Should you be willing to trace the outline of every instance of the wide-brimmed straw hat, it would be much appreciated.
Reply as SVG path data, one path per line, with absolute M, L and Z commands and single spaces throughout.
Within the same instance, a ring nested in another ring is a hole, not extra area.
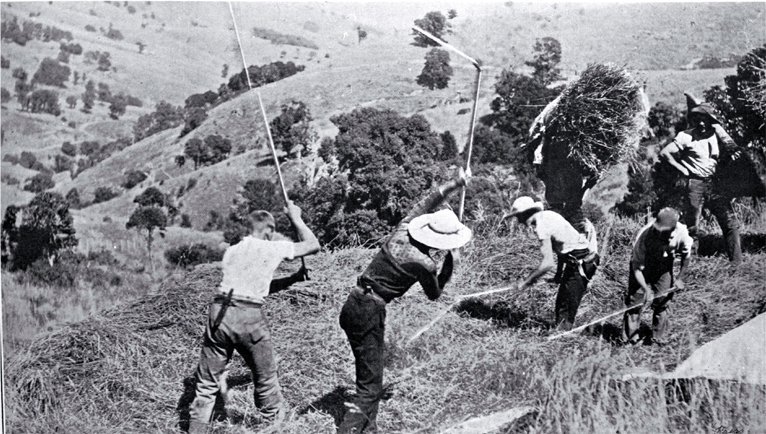
M 516 199 L 512 204 L 510 216 L 515 216 L 530 210 L 534 209 L 541 212 L 544 208 L 542 202 L 535 201 L 533 198 L 527 196 L 523 196 Z
M 717 115 L 713 106 L 709 103 L 703 102 L 696 98 L 690 93 L 685 93 L 687 101 L 687 116 L 690 116 L 692 114 L 700 114 L 705 115 L 711 118 L 715 122 L 719 122 Z
M 669 208 L 664 208 L 660 210 L 654 222 L 653 223 L 653 227 L 657 230 L 662 232 L 674 229 L 678 223 L 679 217 L 679 213 L 675 209 Z
M 458 248 L 464 245 L 471 239 L 472 231 L 460 222 L 457 216 L 450 209 L 444 209 L 436 212 L 422 215 L 414 218 L 408 225 L 408 231 L 412 238 L 421 243 L 429 247 L 442 250 L 446 250 Z

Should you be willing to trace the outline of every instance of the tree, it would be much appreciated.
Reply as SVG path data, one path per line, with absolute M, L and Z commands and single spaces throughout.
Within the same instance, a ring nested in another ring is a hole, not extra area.
M 449 32 L 450 25 L 442 13 L 437 11 L 433 11 L 427 13 L 423 19 L 415 20 L 415 25 L 447 43 L 443 36 L 444 32 Z M 413 34 L 415 35 L 413 45 L 420 47 L 437 47 L 439 44 L 413 30 Z
M 127 101 L 125 97 L 121 95 L 117 95 L 111 99 L 111 103 L 109 107 L 110 114 L 109 115 L 111 119 L 117 120 L 121 116 L 125 114 L 127 106 Z
M 191 108 L 187 108 L 185 111 L 185 117 L 184 119 L 185 125 L 180 134 L 179 138 L 184 136 L 202 124 L 207 117 L 207 113 L 205 109 L 198 106 Z M 204 98 L 203 100 L 203 107 L 204 107 Z M 189 100 L 187 98 L 187 105 Z
M 28 76 L 27 72 L 21 67 L 18 67 L 14 69 L 12 73 L 12 77 L 25 82 Z
M 704 96 L 722 115 L 723 125 L 738 145 L 739 149 L 722 149 L 720 161 L 716 174 L 714 185 L 721 187 L 721 193 L 730 197 L 766 197 L 766 121 L 766 66 L 766 44 L 746 54 L 738 64 L 736 74 L 728 76 L 724 79 L 725 87 L 715 86 L 704 92 Z M 741 158 L 732 158 L 737 151 L 741 151 Z
M 4 254 L 10 264 L 11 270 L 24 269 L 43 256 L 52 265 L 61 249 L 76 247 L 78 242 L 68 204 L 60 194 L 51 192 L 42 192 L 35 196 L 30 203 L 23 207 L 9 206 L 5 214 L 2 226 Z
M 109 187 L 101 186 L 96 189 L 94 193 L 94 198 L 92 203 L 95 204 L 106 202 L 120 195 L 115 192 Z
M 367 32 L 360 27 L 360 26 L 357 27 L 358 37 L 358 43 L 362 43 L 360 42 L 367 37 Z
M 37 113 L 42 112 L 51 114 L 58 117 L 61 113 L 60 107 L 58 101 L 58 94 L 54 91 L 46 89 L 40 89 L 34 92 L 33 92 L 28 101 L 30 110 L 33 113 Z
M 9 69 L 10 67 L 10 60 L 5 58 L 4 56 L 0 56 L 0 68 L 5 69 Z
M 36 193 L 39 193 L 54 187 L 55 183 L 52 179 L 51 175 L 43 173 L 38 173 L 30 179 L 30 182 L 24 186 L 24 190 Z
M 288 158 L 293 154 L 297 153 L 304 157 L 310 153 L 311 149 L 311 144 L 317 140 L 318 136 L 315 131 L 311 128 L 310 123 L 313 119 L 309 109 L 303 102 L 294 100 L 289 104 L 282 105 L 282 113 L 270 122 L 270 127 L 275 147 L 282 150 L 286 153 Z
M 194 163 L 194 169 L 196 170 L 206 159 L 206 148 L 203 141 L 197 138 L 193 138 L 188 140 L 185 146 L 184 152 L 186 156 L 190 158 Z
M 62 153 L 71 157 L 75 157 L 77 153 L 77 147 L 68 141 L 63 143 L 61 149 Z
M 183 108 L 174 106 L 164 101 L 157 104 L 153 113 L 140 116 L 133 129 L 135 140 L 137 142 L 158 132 L 177 127 L 184 122 L 184 113 Z
M 122 186 L 127 189 L 131 189 L 138 184 L 145 180 L 148 176 L 143 171 L 137 170 L 131 170 L 126 173 L 126 178 Z
M 64 82 L 68 80 L 71 71 L 69 67 L 59 64 L 59 62 L 53 59 L 45 57 L 41 63 L 38 69 L 35 73 L 32 79 L 34 82 L 53 86 L 64 87 Z
M 11 101 L 12 99 L 11 93 L 6 89 L 2 88 L 0 92 L 1 93 L 0 100 L 3 104 L 4 104 Z
M 457 13 L 455 9 L 450 9 L 448 12 L 448 19 L 453 19 L 457 17 Z
M 453 74 L 453 70 L 449 64 L 450 58 L 449 53 L 445 50 L 433 48 L 425 55 L 426 62 L 421 73 L 417 78 L 416 82 L 420 85 L 429 88 L 430 90 L 437 89 L 442 89 L 447 87 L 450 79 Z
M 138 204 L 139 206 L 146 207 L 154 206 L 159 207 L 166 207 L 166 197 L 160 190 L 155 187 L 150 187 L 146 189 L 141 194 L 135 197 L 133 202 Z
M 96 141 L 85 141 L 80 144 L 80 153 L 86 156 L 90 156 L 99 151 L 101 145 Z
M 54 172 L 59 173 L 69 171 L 73 168 L 73 161 L 69 158 L 63 155 L 56 155 L 55 158 Z
M 534 68 L 533 77 L 546 86 L 555 81 L 561 79 L 560 69 L 557 67 L 561 60 L 561 46 L 558 40 L 551 37 L 546 37 L 537 40 L 533 49 L 537 53 L 534 57 L 533 61 L 526 61 L 525 64 Z
M 307 222 L 318 229 L 317 235 L 325 244 L 340 245 L 373 242 L 384 236 L 392 226 L 400 221 L 420 194 L 444 179 L 446 167 L 436 159 L 443 144 L 437 133 L 433 132 L 425 118 L 418 114 L 405 119 L 394 111 L 363 108 L 349 113 L 333 116 L 330 120 L 340 129 L 335 139 L 322 141 L 319 154 L 328 163 L 337 164 L 336 176 L 323 178 L 316 182 L 312 188 L 295 188 L 292 197 L 306 212 Z
M 103 71 L 109 71 L 111 67 L 110 54 L 111 53 L 106 52 L 102 53 L 101 53 L 98 59 L 98 70 Z
M 83 103 L 83 111 L 87 113 L 93 108 L 97 95 L 95 89 L 95 85 L 93 81 L 89 80 L 86 84 L 85 92 L 81 96 Z
M 158 229 L 161 236 L 164 236 L 164 232 L 167 222 L 167 217 L 161 208 L 154 206 L 140 206 L 131 214 L 125 228 L 129 230 L 135 228 L 140 233 L 145 232 L 144 236 L 147 242 L 147 246 L 152 272 L 155 271 L 152 255 L 152 245 L 154 237 L 154 230 Z
M 77 101 L 78 100 L 76 96 L 72 95 L 68 96 L 67 95 L 66 101 L 69 106 L 70 109 L 74 109 L 76 107 Z
M 210 164 L 216 164 L 227 159 L 232 149 L 231 140 L 230 140 L 218 135 L 211 135 L 206 137 L 204 143 L 208 157 L 207 162 Z
M 100 82 L 99 81 L 98 86 L 97 96 L 100 101 L 106 102 L 110 102 L 112 97 L 111 91 L 108 85 Z
M 65 198 L 70 208 L 75 209 L 79 209 L 81 205 L 81 200 L 77 188 L 71 188 L 67 193 Z
M 457 157 L 458 153 L 458 149 L 455 137 L 450 131 L 445 131 L 439 136 L 442 142 L 442 147 L 441 151 L 439 155 L 440 160 L 445 161 L 450 161 Z

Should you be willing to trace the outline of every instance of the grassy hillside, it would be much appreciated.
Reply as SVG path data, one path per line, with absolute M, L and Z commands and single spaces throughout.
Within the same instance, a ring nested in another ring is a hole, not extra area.
M 465 249 L 463 259 L 443 298 L 429 303 L 417 286 L 387 308 L 386 396 L 379 417 L 380 429 L 393 433 L 437 433 L 467 418 L 526 404 L 536 408 L 535 413 L 501 432 L 688 433 L 710 432 L 720 426 L 752 434 L 766 430 L 766 395 L 762 387 L 701 380 L 673 383 L 647 379 L 622 381 L 622 375 L 639 370 L 669 371 L 696 348 L 764 311 L 766 284 L 762 271 L 766 263 L 762 235 L 746 233 L 745 240 L 760 236 L 759 248 L 746 241 L 745 262 L 736 275 L 725 274 L 726 260 L 720 253 L 694 259 L 686 290 L 674 297 L 669 346 L 622 346 L 616 340 L 622 324 L 619 318 L 569 338 L 547 341 L 553 319 L 554 284 L 540 283 L 526 293 L 501 293 L 461 303 L 410 346 L 407 338 L 454 302 L 454 296 L 507 286 L 530 271 L 538 258 L 536 243 L 516 228 L 480 233 Z M 153 294 L 45 335 L 8 362 L 9 429 L 15 433 L 83 432 L 172 433 L 184 426 L 193 392 L 193 376 L 201 341 L 206 307 L 222 275 L 214 264 L 172 276 Z M 353 357 L 336 318 L 354 280 L 375 253 L 370 250 L 348 249 L 307 258 L 314 279 L 267 299 L 266 307 L 279 360 L 281 384 L 292 411 L 278 433 L 332 433 L 342 413 L 342 402 L 353 394 Z M 631 239 L 641 223 L 620 219 L 600 226 L 602 239 L 609 232 L 609 242 L 602 249 L 605 261 L 584 300 L 578 318 L 581 323 L 620 308 Z M 216 421 L 216 433 L 247 433 L 264 429 L 252 411 L 252 382 L 238 356 L 229 380 L 228 418 Z M 294 262 L 281 269 L 281 274 L 299 266 Z

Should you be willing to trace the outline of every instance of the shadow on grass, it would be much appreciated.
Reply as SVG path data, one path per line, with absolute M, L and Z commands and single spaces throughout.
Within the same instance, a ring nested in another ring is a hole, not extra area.
M 344 402 L 347 400 L 346 395 L 346 388 L 338 385 L 335 389 L 305 407 L 298 412 L 299 415 L 304 415 L 313 412 L 320 411 L 330 415 L 334 418 L 335 425 L 339 427 L 344 414 Z
M 195 397 L 195 389 L 196 381 L 195 377 L 186 377 L 183 381 L 184 390 L 179 400 L 176 408 L 179 418 L 178 428 L 183 432 L 188 430 L 190 415 L 189 413 L 190 407 Z M 244 417 L 236 415 L 228 416 L 226 409 L 226 402 L 219 392 L 216 397 L 216 401 L 214 405 L 212 420 L 219 421 L 230 419 L 233 423 L 244 422 Z M 243 375 L 229 376 L 227 380 L 228 389 L 230 390 L 235 387 L 252 382 L 250 374 L 241 374 Z
M 532 315 L 520 308 L 503 301 L 492 303 L 487 303 L 478 299 L 468 299 L 460 303 L 456 310 L 458 313 L 465 314 L 473 318 L 484 320 L 492 321 L 500 328 L 517 328 L 521 329 L 540 328 L 547 330 L 554 326 L 548 320 Z
M 698 254 L 705 257 L 717 255 L 726 255 L 726 243 L 722 236 L 718 235 L 700 235 L 699 242 Z M 741 234 L 741 242 L 742 252 L 751 254 L 766 251 L 766 234 Z
M 595 337 L 600 337 L 610 344 L 616 346 L 627 345 L 622 340 L 622 325 L 618 325 L 607 323 L 600 324 L 596 324 L 587 328 L 583 332 L 584 335 Z M 652 330 L 650 326 L 646 324 L 641 324 L 638 333 L 639 337 L 638 344 L 646 344 L 651 341 L 652 335 Z

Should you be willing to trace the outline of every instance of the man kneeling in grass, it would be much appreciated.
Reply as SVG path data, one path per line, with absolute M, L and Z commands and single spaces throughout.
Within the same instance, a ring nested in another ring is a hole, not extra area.
M 190 409 L 189 434 L 207 433 L 217 392 L 226 386 L 224 373 L 234 349 L 241 355 L 252 372 L 255 389 L 255 403 L 260 411 L 264 421 L 279 423 L 284 418 L 285 408 L 277 374 L 277 368 L 267 321 L 261 309 L 265 297 L 269 294 L 285 288 L 292 283 L 305 280 L 306 270 L 302 268 L 291 276 L 273 281 L 273 275 L 282 260 L 305 256 L 319 251 L 320 245 L 316 237 L 301 219 L 301 209 L 290 202 L 286 209 L 286 213 L 296 230 L 301 241 L 296 243 L 289 241 L 272 241 L 275 231 L 275 218 L 267 211 L 255 211 L 249 215 L 253 228 L 252 234 L 226 250 L 222 261 L 223 277 L 219 294 L 210 306 L 202 351 L 196 375 L 195 398 Z
M 355 358 L 356 376 L 356 398 L 354 403 L 345 404 L 348 408 L 338 430 L 338 434 L 373 434 L 378 432 L 376 421 L 379 403 L 383 390 L 384 340 L 386 304 L 393 299 L 404 295 L 414 283 L 419 282 L 430 300 L 439 298 L 453 271 L 453 261 L 457 261 L 458 249 L 471 239 L 471 230 L 462 224 L 454 213 L 448 209 L 437 210 L 453 192 L 466 185 L 466 176 L 461 168 L 458 178 L 445 184 L 418 203 L 394 230 L 367 268 L 358 279 L 356 288 L 351 291 L 340 313 L 340 324 L 347 336 Z M 437 273 L 438 265 L 433 253 L 439 250 L 448 250 L 440 271 Z
M 663 208 L 654 220 L 639 231 L 633 249 L 631 258 L 628 289 L 625 299 L 626 306 L 632 306 L 643 302 L 643 306 L 630 310 L 624 314 L 624 323 L 623 342 L 638 344 L 641 313 L 650 306 L 653 310 L 652 333 L 651 342 L 660 345 L 664 344 L 669 314 L 668 305 L 674 293 L 667 293 L 672 288 L 683 289 L 685 285 L 682 279 L 686 272 L 690 259 L 693 241 L 688 232 L 686 225 L 679 223 L 679 212 L 672 208 Z M 681 257 L 680 269 L 678 275 L 674 277 L 673 272 L 674 259 L 677 255 Z
M 533 229 L 541 244 L 542 262 L 526 279 L 518 282 L 517 291 L 529 288 L 536 280 L 555 268 L 554 252 L 566 265 L 561 279 L 555 307 L 556 325 L 559 330 L 570 330 L 573 326 L 579 305 L 587 290 L 587 285 L 595 273 L 599 262 L 595 229 L 590 221 L 585 220 L 584 226 L 587 236 L 579 232 L 566 220 L 556 212 L 543 209 L 543 203 L 534 201 L 531 197 L 524 196 L 514 200 L 510 216 L 516 216 L 520 223 Z

